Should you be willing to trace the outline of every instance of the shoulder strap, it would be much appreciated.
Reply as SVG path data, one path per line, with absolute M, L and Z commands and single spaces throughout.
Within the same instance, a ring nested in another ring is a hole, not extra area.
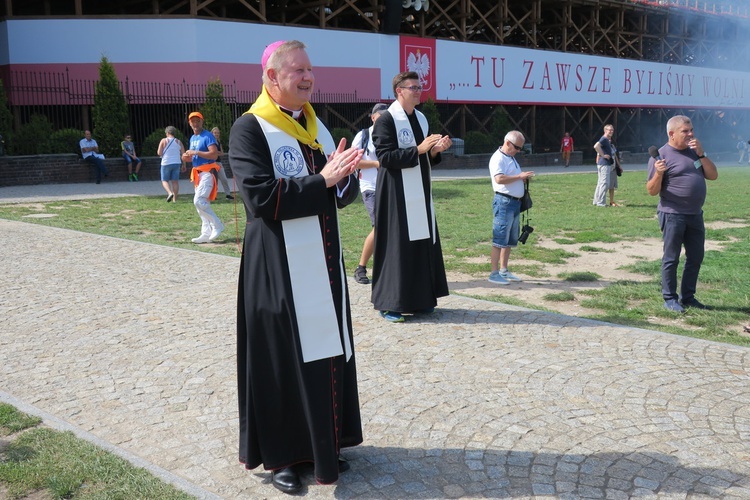
M 366 128 L 362 130 L 361 149 L 366 150 L 369 144 L 370 135 L 369 132 L 369 128 Z

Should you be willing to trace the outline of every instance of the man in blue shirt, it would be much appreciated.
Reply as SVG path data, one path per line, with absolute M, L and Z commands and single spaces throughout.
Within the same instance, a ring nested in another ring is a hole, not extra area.
M 190 178 L 195 187 L 194 204 L 202 221 L 201 235 L 191 240 L 195 243 L 205 243 L 215 241 L 223 230 L 224 226 L 212 209 L 210 203 L 216 197 L 217 187 L 214 171 L 222 167 L 215 162 L 218 157 L 218 148 L 213 134 L 203 129 L 204 120 L 201 112 L 191 112 L 188 121 L 194 133 L 190 139 L 189 148 L 183 155 L 183 161 L 192 162 L 193 166 Z
M 683 313 L 685 307 L 709 309 L 695 298 L 698 276 L 704 255 L 705 231 L 702 208 L 706 195 L 706 179 L 715 180 L 719 177 L 716 165 L 707 157 L 702 145 L 695 137 L 691 120 L 685 115 L 676 115 L 667 122 L 668 143 L 659 150 L 659 156 L 649 160 L 647 191 L 652 196 L 659 195 L 660 199 L 657 208 L 659 223 L 663 234 L 664 250 L 662 261 L 662 291 L 666 310 Z M 682 278 L 681 295 L 677 296 L 677 271 L 681 249 L 684 244 L 686 257 Z

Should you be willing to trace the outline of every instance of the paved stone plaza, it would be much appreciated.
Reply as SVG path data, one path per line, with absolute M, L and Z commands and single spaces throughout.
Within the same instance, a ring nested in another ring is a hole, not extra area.
M 379 318 L 369 303 L 370 287 L 350 282 L 365 444 L 343 451 L 353 467 L 335 485 L 321 486 L 305 475 L 304 496 L 311 498 L 702 498 L 750 498 L 750 349 L 453 296 L 441 300 L 434 315 L 408 318 L 405 324 L 390 324 Z M 136 462 L 198 497 L 226 499 L 284 497 L 270 485 L 270 474 L 261 470 L 246 471 L 238 462 L 234 316 L 239 259 L 0 219 L 4 268 L 0 282 L 0 399 L 47 417 L 47 424 L 71 430 Z

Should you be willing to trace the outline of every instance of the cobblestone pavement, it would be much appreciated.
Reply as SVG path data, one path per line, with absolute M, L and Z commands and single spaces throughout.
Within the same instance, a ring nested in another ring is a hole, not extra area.
M 436 313 L 393 325 L 378 318 L 369 301 L 369 287 L 350 282 L 365 443 L 343 452 L 353 467 L 334 485 L 320 486 L 307 474 L 303 493 L 310 498 L 456 498 L 460 497 L 565 498 L 750 498 L 750 349 L 453 296 L 441 299 Z M 262 470 L 247 471 L 238 463 L 234 317 L 238 259 L 17 222 L 0 220 L 4 269 L 0 282 L 0 394 L 59 419 L 82 433 L 166 473 L 162 476 L 198 496 L 233 499 L 283 496 L 270 485 L 270 475 Z

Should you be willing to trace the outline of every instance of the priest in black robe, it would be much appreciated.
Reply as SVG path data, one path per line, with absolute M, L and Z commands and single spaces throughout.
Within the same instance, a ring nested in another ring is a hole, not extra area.
M 237 323 L 237 364 L 240 432 L 239 459 L 249 470 L 261 465 L 272 472 L 272 485 L 288 494 L 301 490 L 300 474 L 304 463 L 314 464 L 314 478 L 321 484 L 333 483 L 348 465 L 339 455 L 342 448 L 361 444 L 362 438 L 349 298 L 338 226 L 337 209 L 353 202 L 358 194 L 357 166 L 363 151 L 353 148 L 345 150 L 345 139 L 337 146 L 309 103 L 314 81 L 311 64 L 302 42 L 291 41 L 269 44 L 262 59 L 264 85 L 260 97 L 231 129 L 229 158 L 247 216 L 239 281 Z
M 393 89 L 396 99 L 375 124 L 372 135 L 380 167 L 378 175 L 375 205 L 375 247 L 374 251 L 372 301 L 374 306 L 387 321 L 404 322 L 403 313 L 431 313 L 437 305 L 437 298 L 449 295 L 438 229 L 432 201 L 431 165 L 441 162 L 440 153 L 452 145 L 450 137 L 429 133 L 426 117 L 414 107 L 420 103 L 422 87 L 416 72 L 401 72 L 393 78 Z

